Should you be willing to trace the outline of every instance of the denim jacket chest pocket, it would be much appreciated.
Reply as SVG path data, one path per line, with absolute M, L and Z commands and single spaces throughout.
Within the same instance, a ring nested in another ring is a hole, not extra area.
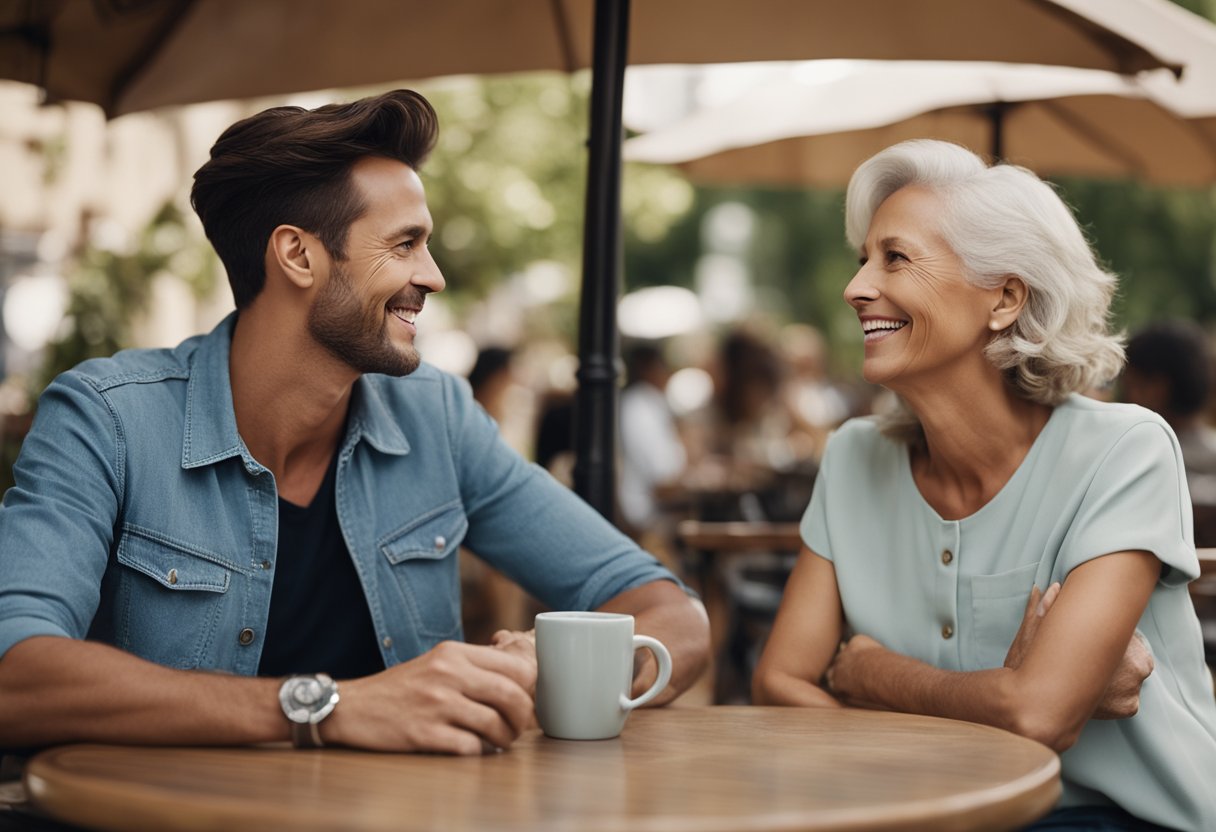
M 387 562 L 391 576 L 389 592 L 395 588 L 416 632 L 433 643 L 446 639 L 459 639 L 462 633 L 461 620 L 458 549 L 468 530 L 468 521 L 460 501 L 456 500 L 428 511 L 381 538 L 377 545 Z
M 205 664 L 223 611 L 223 603 L 237 568 L 223 556 L 128 523 L 124 524 L 117 551 L 119 570 L 115 615 L 115 631 L 118 647 L 153 662 L 176 668 L 195 668 Z

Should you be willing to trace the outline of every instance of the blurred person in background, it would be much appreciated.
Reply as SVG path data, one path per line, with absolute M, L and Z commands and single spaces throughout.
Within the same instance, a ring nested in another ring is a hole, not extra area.
M 828 434 L 850 415 L 850 404 L 848 398 L 829 376 L 826 340 L 817 328 L 803 324 L 791 324 L 781 330 L 780 347 L 790 371 L 786 386 L 790 409 L 811 441 L 811 452 L 817 458 L 821 456 Z
M 513 354 L 511 350 L 503 347 L 492 346 L 481 349 L 478 353 L 474 364 L 467 377 L 475 400 L 481 405 L 492 418 L 501 423 L 506 410 L 506 398 L 513 383 L 512 372 Z
M 526 594 L 517 584 L 463 547 L 460 553 L 460 568 L 462 595 L 462 621 L 465 640 L 475 644 L 489 642 L 498 630 L 529 630 L 535 611 Z M 506 347 L 491 346 L 480 349 L 467 377 L 474 399 L 495 422 L 505 441 L 517 450 L 521 450 L 511 435 L 511 426 L 525 420 L 530 414 L 517 413 L 519 398 L 511 395 L 519 389 L 513 374 L 514 351 Z
M 536 401 L 531 388 L 520 382 L 516 369 L 522 357 L 515 350 L 501 346 L 489 346 L 479 350 L 473 366 L 467 376 L 474 398 L 497 424 L 500 433 L 509 446 L 525 457 L 530 457 L 533 452 Z
M 746 478 L 753 473 L 762 474 L 788 465 L 794 458 L 787 441 L 793 426 L 782 392 L 787 369 L 778 353 L 760 337 L 741 328 L 727 334 L 720 346 L 718 371 L 713 402 L 717 418 L 717 434 L 714 438 L 715 450 L 729 459 L 736 471 Z
M 1120 381 L 1123 399 L 1159 413 L 1171 425 L 1180 445 L 1192 500 L 1194 504 L 1216 505 L 1216 431 L 1206 421 L 1213 379 L 1213 365 L 1210 343 L 1203 329 L 1191 321 L 1172 320 L 1152 324 L 1133 335 L 1126 348 L 1127 363 Z
M 660 697 L 667 702 L 689 686 L 707 663 L 708 630 L 703 610 L 666 569 L 571 492 L 508 447 L 464 381 L 422 363 L 414 341 L 427 297 L 446 283 L 427 247 L 434 227 L 417 170 L 438 138 L 436 112 L 417 92 L 398 90 L 346 104 L 268 109 L 226 129 L 195 176 L 192 203 L 227 272 L 237 310 L 212 331 L 167 350 L 129 350 L 64 372 L 44 392 L 0 511 L 0 746 L 8 748 L 86 741 L 134 744 L 231 745 L 291 740 L 299 747 L 342 745 L 366 749 L 476 754 L 509 746 L 533 721 L 536 660 L 530 633 L 500 631 L 489 646 L 462 643 L 457 549 L 464 544 L 555 609 L 597 609 L 635 615 L 637 630 L 659 637 L 673 655 L 672 683 Z M 636 668 L 635 694 L 654 682 L 657 664 L 649 657 Z
M 818 707 L 862 706 L 989 724 L 1042 742 L 1061 754 L 1062 798 L 1052 813 L 1029 829 L 1216 830 L 1216 703 L 1203 660 L 1201 632 L 1186 586 L 1200 574 L 1187 517 L 1190 507 L 1177 440 L 1163 418 L 1139 406 L 1101 402 L 1078 394 L 1117 375 L 1124 361 L 1120 340 L 1107 330 L 1116 279 L 1100 267 L 1077 222 L 1055 191 L 1025 168 L 987 164 L 967 148 L 919 139 L 890 147 L 863 163 L 850 180 L 846 201 L 847 236 L 861 264 L 843 293 L 865 335 L 864 377 L 897 393 L 901 407 L 881 418 L 852 419 L 832 435 L 801 530 L 804 545 L 752 684 L 758 703 Z
M 626 353 L 626 386 L 620 396 L 620 418 L 621 468 L 618 480 L 618 504 L 625 520 L 638 534 L 653 529 L 662 516 L 661 505 L 665 496 L 679 494 L 680 480 L 687 464 L 687 453 L 665 393 L 671 370 L 659 346 L 647 342 L 631 346 Z
M 720 344 L 716 365 L 713 400 L 702 418 L 708 448 L 698 453 L 697 480 L 708 483 L 718 479 L 722 483 L 719 495 L 705 494 L 703 519 L 784 520 L 788 512 L 783 504 L 813 477 L 814 440 L 800 424 L 785 389 L 790 372 L 780 353 L 762 337 L 740 327 L 727 333 Z M 712 474 L 715 465 L 723 469 L 717 478 Z M 812 470 L 803 472 L 804 463 L 809 463 Z M 805 495 L 798 502 L 805 504 Z

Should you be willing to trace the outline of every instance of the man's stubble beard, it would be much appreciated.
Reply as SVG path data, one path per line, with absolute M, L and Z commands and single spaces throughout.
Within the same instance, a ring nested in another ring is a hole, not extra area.
M 308 313 L 307 325 L 310 335 L 331 354 L 360 373 L 378 373 L 393 376 L 405 376 L 415 371 L 421 362 L 420 355 L 413 345 L 403 349 L 392 342 L 387 332 L 386 305 L 367 308 L 355 294 L 347 272 L 335 263 L 330 278 L 317 296 Z

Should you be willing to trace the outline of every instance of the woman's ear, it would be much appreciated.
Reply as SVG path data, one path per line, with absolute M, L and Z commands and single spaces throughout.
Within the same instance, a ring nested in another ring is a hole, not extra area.
M 320 241 L 313 235 L 295 226 L 289 225 L 279 225 L 271 232 L 267 253 L 267 274 L 271 273 L 271 266 L 284 275 L 291 284 L 301 289 L 308 289 L 313 286 L 316 278 L 316 269 L 319 265 Z
M 1028 299 L 1029 291 L 1025 283 L 1019 276 L 1009 275 L 1000 289 L 1000 295 L 990 314 L 989 327 L 993 332 L 1001 331 L 1012 325 L 1016 321 Z

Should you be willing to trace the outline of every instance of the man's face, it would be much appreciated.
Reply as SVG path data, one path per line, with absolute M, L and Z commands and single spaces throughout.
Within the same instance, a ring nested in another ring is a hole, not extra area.
M 308 313 L 308 329 L 313 338 L 331 353 L 360 373 L 382 373 L 398 377 L 415 371 L 421 359 L 414 345 L 417 316 L 421 313 L 426 294 L 444 289 L 444 280 L 426 245 L 433 229 L 421 181 L 414 170 L 399 161 L 370 156 L 357 162 L 351 170 L 351 182 L 367 205 L 364 213 L 349 226 L 345 262 L 334 262 Z

